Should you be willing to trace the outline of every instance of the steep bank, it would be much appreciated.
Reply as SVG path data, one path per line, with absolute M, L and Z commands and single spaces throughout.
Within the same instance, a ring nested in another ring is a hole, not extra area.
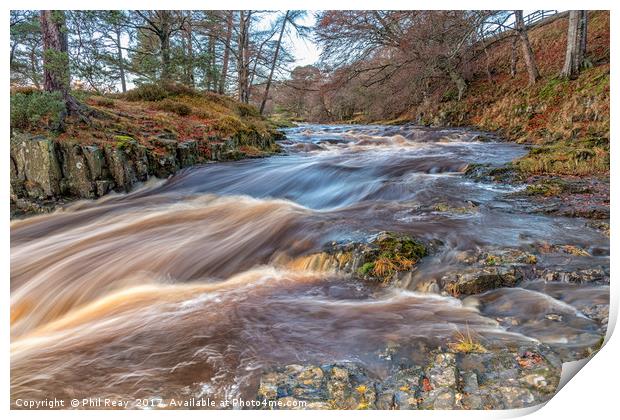
M 610 64 L 609 11 L 590 11 L 589 15 L 586 67 L 575 81 L 559 78 L 564 59 L 568 16 L 564 14 L 542 22 L 528 31 L 541 77 L 535 85 L 528 86 L 527 73 L 519 51 L 515 78 L 510 75 L 512 37 L 506 35 L 496 40 L 488 41 L 487 47 L 470 63 L 472 75 L 465 98 L 458 102 L 453 88 L 443 87 L 438 89 L 424 101 L 401 117 L 423 124 L 459 126 L 474 126 L 484 130 L 495 131 L 505 138 L 519 142 L 542 145 L 532 149 L 532 153 L 515 163 L 525 174 L 588 175 L 607 176 L 609 172 Z
M 269 154 L 279 150 L 274 140 L 282 135 L 269 123 L 260 117 L 254 108 L 220 95 L 199 93 L 193 90 L 174 85 L 163 88 L 153 85 L 139 88 L 124 95 L 106 96 L 84 96 L 83 101 L 90 107 L 90 121 L 69 120 L 61 134 L 53 130 L 55 114 L 53 106 L 33 110 L 44 94 L 35 91 L 17 92 L 12 95 L 11 178 L 11 198 L 12 216 L 48 211 L 64 201 L 81 198 L 94 199 L 113 191 L 127 192 L 137 183 L 146 181 L 150 177 L 165 178 L 186 167 L 207 162 L 232 160 Z M 44 97 L 47 102 L 55 99 Z

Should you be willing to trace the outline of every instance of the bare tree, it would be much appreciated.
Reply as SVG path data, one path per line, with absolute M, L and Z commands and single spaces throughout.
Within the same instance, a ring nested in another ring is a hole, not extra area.
M 238 44 L 236 61 L 238 77 L 238 100 L 245 103 L 249 103 L 250 87 L 249 79 L 250 75 L 249 44 L 250 33 L 249 32 L 253 11 L 249 10 L 247 11 L 239 11 L 239 23 L 237 44 Z
M 222 68 L 220 77 L 219 82 L 218 91 L 220 94 L 224 94 L 226 85 L 226 81 L 228 74 L 229 59 L 230 55 L 233 23 L 233 11 L 228 11 L 226 23 L 226 35 L 224 43 L 224 49 L 222 63 Z
M 536 64 L 535 59 L 524 22 L 523 17 L 523 10 L 515 10 L 515 29 L 517 32 L 521 41 L 523 55 L 525 64 L 528 72 L 529 84 L 532 85 L 536 83 L 540 76 Z
M 512 78 L 516 77 L 517 71 L 517 43 L 518 39 L 517 36 L 512 36 L 511 45 L 511 54 L 510 73 Z
M 587 40 L 587 11 L 583 10 L 570 10 L 569 14 L 565 60 L 563 68 L 561 72 L 561 76 L 571 79 L 576 78 L 579 74 L 581 68 L 585 57 Z
M 274 72 L 277 62 L 282 42 L 283 35 L 289 18 L 290 12 L 291 11 L 287 10 L 283 19 L 273 58 L 269 75 L 267 79 L 266 85 L 262 101 L 260 107 L 260 112 L 262 115 L 267 101 L 272 80 Z

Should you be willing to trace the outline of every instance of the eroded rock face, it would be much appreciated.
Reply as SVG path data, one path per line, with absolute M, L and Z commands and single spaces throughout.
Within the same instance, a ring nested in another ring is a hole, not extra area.
M 40 136 L 31 137 L 27 136 L 17 136 L 11 140 L 11 151 L 12 171 L 11 184 L 16 195 L 25 194 L 28 198 L 41 199 L 56 196 L 61 193 L 60 183 L 62 172 L 57 156 L 56 143 L 50 140 Z
M 151 176 L 166 178 L 180 169 L 211 160 L 231 160 L 241 158 L 245 156 L 236 150 L 237 142 L 230 140 L 217 143 L 209 143 L 207 147 L 199 147 L 196 141 L 180 142 L 169 133 L 164 133 L 151 141 L 152 148 L 145 146 L 130 138 L 124 138 L 115 144 L 97 145 L 64 140 L 59 141 L 40 136 L 17 134 L 11 138 L 10 167 L 11 179 L 11 203 L 18 210 L 12 214 L 48 211 L 56 207 L 53 202 L 69 198 L 82 198 L 93 199 L 104 195 L 112 191 L 129 192 L 136 183 L 145 181 Z M 273 147 L 273 138 L 260 138 L 256 144 L 268 150 Z
M 551 398 L 557 389 L 561 372 L 561 361 L 557 355 L 543 345 L 525 348 L 498 350 L 481 353 L 457 353 L 438 350 L 431 354 L 430 360 L 426 366 L 401 364 L 393 368 L 387 376 L 380 377 L 373 375 L 359 365 L 350 362 L 319 365 L 290 365 L 267 372 L 262 375 L 257 395 L 258 401 L 268 401 L 262 406 L 270 408 L 343 409 L 428 409 L 439 410 L 462 409 L 505 409 L 526 407 L 539 404 Z M 279 401 L 283 404 L 272 404 Z

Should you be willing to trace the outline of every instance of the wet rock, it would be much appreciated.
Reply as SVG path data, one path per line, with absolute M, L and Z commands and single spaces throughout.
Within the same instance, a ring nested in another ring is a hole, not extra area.
M 267 400 L 266 407 L 272 407 L 271 401 L 280 401 L 292 398 L 298 401 L 303 401 L 307 403 L 315 403 L 311 408 L 352 409 L 360 409 L 375 408 L 377 399 L 375 388 L 366 371 L 351 363 L 339 363 L 319 366 L 312 365 L 308 366 L 292 365 L 262 375 L 258 391 L 258 400 Z
M 369 238 L 368 242 L 332 243 L 322 252 L 298 258 L 288 263 L 289 267 L 296 269 L 318 271 L 335 271 L 353 275 L 358 278 L 371 281 L 380 281 L 386 283 L 405 281 L 413 269 L 416 263 L 428 253 L 427 245 L 406 235 L 390 232 L 381 232 Z
M 454 296 L 469 295 L 481 293 L 490 290 L 502 287 L 514 287 L 523 277 L 521 272 L 513 267 L 486 267 L 482 268 L 472 267 L 460 272 L 452 273 L 443 276 L 440 281 L 445 291 Z
M 418 409 L 418 396 L 421 391 L 420 383 L 423 375 L 422 369 L 417 367 L 399 369 L 392 375 L 383 381 L 379 382 L 375 385 L 378 393 L 377 404 L 378 409 Z
M 608 323 L 609 315 L 609 304 L 593 304 L 591 305 L 579 305 L 578 308 L 582 313 L 582 314 L 595 321 L 599 323 L 606 329 Z
M 572 271 L 566 271 L 559 269 L 548 268 L 537 271 L 537 277 L 547 282 L 557 282 L 581 284 L 601 284 L 608 285 L 610 281 L 609 272 L 602 268 L 595 268 L 579 269 Z
M 385 409 L 503 409 L 525 407 L 541 403 L 551 398 L 557 387 L 561 371 L 561 359 L 550 348 L 540 345 L 534 345 L 516 349 L 503 348 L 483 353 L 457 353 L 438 350 L 430 354 L 430 360 L 424 368 L 402 360 L 393 366 L 386 377 L 374 377 L 363 368 L 353 363 L 339 363 L 316 366 L 291 365 L 263 374 L 257 394 L 259 400 L 276 401 L 287 401 L 291 399 L 315 404 L 304 408 Z
M 149 168 L 149 161 L 148 157 L 149 155 L 146 147 L 138 144 L 131 148 L 128 154 L 130 158 L 137 180 L 141 182 L 146 181 L 148 178 L 150 173 Z

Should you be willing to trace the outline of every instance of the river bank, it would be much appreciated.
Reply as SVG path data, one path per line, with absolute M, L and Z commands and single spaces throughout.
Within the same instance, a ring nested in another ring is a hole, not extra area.
M 279 150 L 275 140 L 283 136 L 268 121 L 259 116 L 255 109 L 226 97 L 210 93 L 201 93 L 182 86 L 145 85 L 126 94 L 109 95 L 105 97 L 89 94 L 82 99 L 89 108 L 90 121 L 69 120 L 62 132 L 54 131 L 46 118 L 54 118 L 53 107 L 44 112 L 36 122 L 19 119 L 21 109 L 37 103 L 44 93 L 34 91 L 16 92 L 12 95 L 12 129 L 10 153 L 11 199 L 11 218 L 48 212 L 79 199 L 95 199 L 112 192 L 128 192 L 139 183 L 143 183 L 151 177 L 164 179 L 184 168 L 211 162 L 237 160 L 248 157 L 268 156 Z M 44 97 L 47 102 L 55 99 Z

